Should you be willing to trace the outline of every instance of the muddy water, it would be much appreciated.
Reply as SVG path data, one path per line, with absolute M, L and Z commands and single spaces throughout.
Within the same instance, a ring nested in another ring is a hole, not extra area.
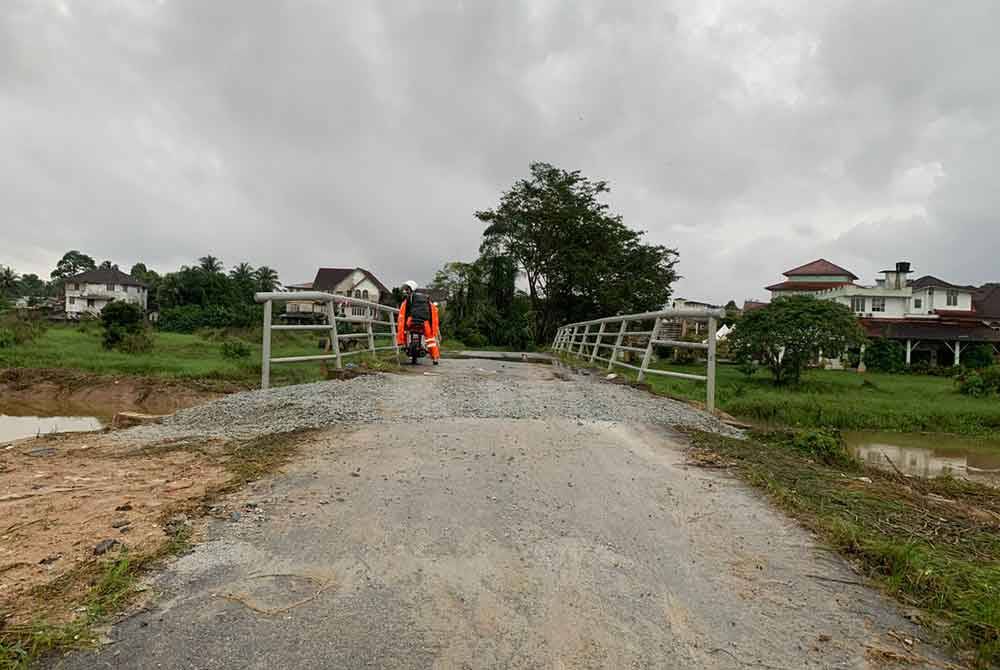
M 892 469 L 886 456 L 904 473 L 922 477 L 934 477 L 948 474 L 1000 487 L 1000 440 L 994 440 L 935 434 L 920 434 L 865 432 L 845 432 L 844 436 L 851 451 L 860 459 L 873 466 Z
M 73 432 L 99 430 L 109 421 L 110 417 L 92 407 L 80 406 L 64 403 L 26 403 L 0 402 L 0 443 L 14 440 L 57 432 Z

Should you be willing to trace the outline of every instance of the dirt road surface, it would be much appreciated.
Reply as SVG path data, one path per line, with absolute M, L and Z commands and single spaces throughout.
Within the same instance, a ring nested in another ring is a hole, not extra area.
M 613 668 L 882 668 L 877 649 L 901 649 L 897 640 L 921 635 L 885 598 L 858 583 L 860 577 L 757 495 L 726 474 L 686 466 L 683 438 L 662 426 L 556 417 L 519 419 L 446 417 L 334 427 L 318 432 L 283 474 L 258 482 L 228 503 L 238 514 L 209 523 L 206 541 L 150 580 L 154 598 L 110 631 L 111 645 L 52 661 L 59 669 L 132 668 L 342 668 L 346 669 Z M 549 367 L 447 360 L 434 375 L 392 376 L 392 394 L 420 401 L 460 377 L 514 375 L 543 395 L 565 393 L 590 380 L 556 381 Z M 919 654 L 935 655 L 918 641 Z M 385 399 L 370 398 L 384 412 Z

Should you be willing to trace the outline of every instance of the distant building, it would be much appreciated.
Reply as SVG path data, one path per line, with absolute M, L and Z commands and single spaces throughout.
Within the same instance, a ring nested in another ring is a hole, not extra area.
M 979 288 L 951 283 L 930 275 L 910 280 L 911 266 L 909 262 L 899 262 L 891 269 L 883 270 L 873 285 L 860 285 L 853 273 L 824 259 L 820 259 L 783 273 L 787 280 L 766 288 L 776 297 L 808 293 L 821 299 L 832 300 L 847 306 L 856 314 L 869 337 L 895 339 L 905 346 L 907 365 L 912 362 L 917 352 L 922 352 L 932 364 L 937 364 L 939 354 L 950 355 L 955 365 L 960 365 L 962 351 L 971 344 L 988 343 L 996 348 L 1000 341 L 1000 284 L 988 284 Z
M 67 278 L 64 285 L 64 296 L 66 319 L 78 319 L 84 315 L 97 316 L 108 303 L 115 300 L 138 304 L 145 312 L 148 302 L 148 292 L 146 284 L 117 269 L 95 269 Z
M 391 292 L 372 272 L 362 268 L 319 268 L 313 281 L 294 285 L 287 285 L 286 289 L 292 292 L 317 291 L 355 298 L 379 304 L 392 297 Z M 288 301 L 284 317 L 288 320 L 313 320 L 324 312 L 325 308 L 324 304 L 311 301 Z M 360 305 L 346 308 L 341 304 L 340 311 L 341 315 L 364 316 L 369 311 Z

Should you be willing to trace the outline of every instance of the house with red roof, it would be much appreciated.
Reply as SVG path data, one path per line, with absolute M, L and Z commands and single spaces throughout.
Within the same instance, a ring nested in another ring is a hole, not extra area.
M 972 344 L 987 343 L 1000 348 L 1000 284 L 988 284 L 982 287 L 955 284 L 929 275 L 910 280 L 911 263 L 897 262 L 893 268 L 882 271 L 873 285 L 862 285 L 851 271 L 824 259 L 820 259 L 784 272 L 785 280 L 767 287 L 773 298 L 790 295 L 809 294 L 821 299 L 833 300 L 851 308 L 869 337 L 895 339 L 905 346 L 907 364 L 918 358 L 937 364 L 939 357 L 950 358 L 956 366 L 960 364 L 962 352 Z

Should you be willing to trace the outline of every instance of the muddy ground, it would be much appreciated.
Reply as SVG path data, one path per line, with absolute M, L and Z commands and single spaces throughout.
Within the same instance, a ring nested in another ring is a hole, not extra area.
M 50 621 L 63 621 L 71 617 L 68 606 L 73 594 L 51 600 L 40 587 L 56 583 L 113 555 L 124 545 L 136 557 L 155 553 L 168 538 L 170 518 L 225 482 L 229 475 L 219 460 L 219 445 L 166 445 L 152 449 L 127 448 L 109 443 L 104 433 L 54 435 L 16 442 L 0 448 L 0 614 L 6 615 L 8 624 L 26 623 L 43 615 Z M 115 545 L 103 557 L 94 550 L 102 542 Z M 83 583 L 67 586 L 79 595 L 87 584 Z

